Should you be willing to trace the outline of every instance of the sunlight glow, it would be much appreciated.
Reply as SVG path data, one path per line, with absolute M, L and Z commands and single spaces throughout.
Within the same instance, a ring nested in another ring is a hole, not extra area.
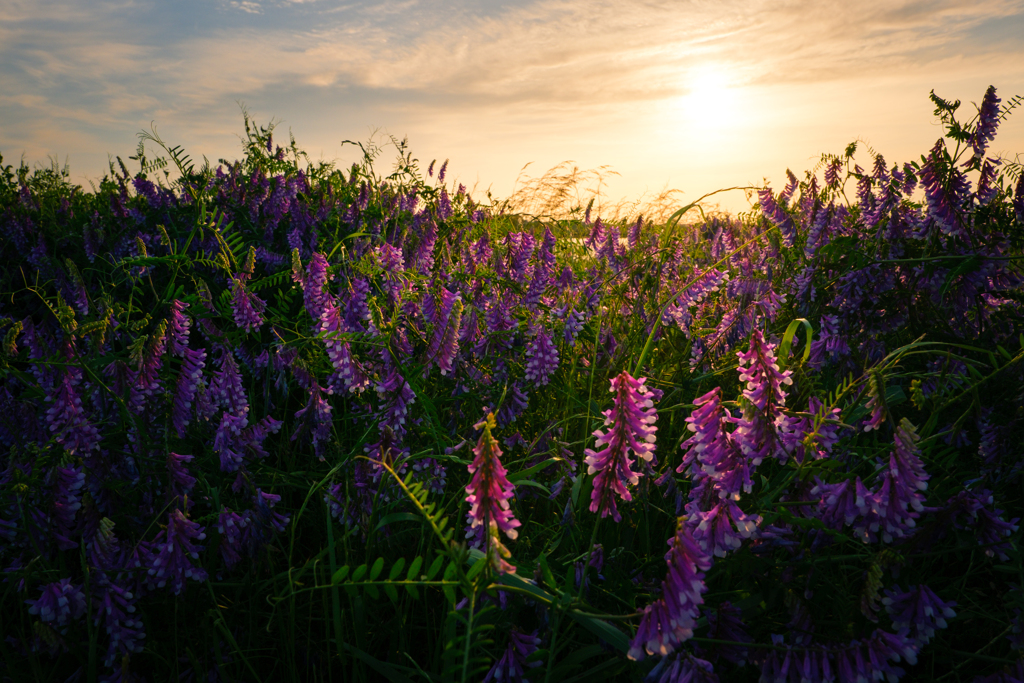
M 681 123 L 691 129 L 691 133 L 697 136 L 708 135 L 718 136 L 734 127 L 741 121 L 739 89 L 730 73 L 719 65 L 713 63 L 700 65 L 688 71 L 680 83 L 686 93 L 672 102 L 674 113 L 681 118 Z

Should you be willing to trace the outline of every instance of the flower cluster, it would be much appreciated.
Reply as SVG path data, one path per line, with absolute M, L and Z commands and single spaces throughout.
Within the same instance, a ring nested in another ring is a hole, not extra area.
M 491 434 L 496 425 L 493 412 L 475 427 L 482 430 L 477 446 L 473 450 L 475 460 L 467 467 L 472 477 L 466 488 L 466 501 L 471 505 L 468 514 L 469 524 L 467 537 L 476 548 L 488 547 L 489 552 L 501 552 L 501 544 L 497 533 L 499 529 L 511 540 L 517 539 L 520 521 L 515 518 L 508 501 L 512 498 L 514 486 L 507 480 L 507 473 L 500 460 L 501 452 L 497 441 Z M 509 571 L 512 567 L 496 556 L 494 560 L 500 571 Z
M 642 461 L 650 462 L 654 456 L 657 414 L 653 401 L 653 392 L 645 386 L 646 378 L 634 379 L 628 372 L 624 371 L 611 380 L 610 391 L 615 394 L 613 408 L 604 412 L 607 431 L 595 430 L 596 447 L 605 446 L 601 451 L 585 449 L 585 463 L 588 467 L 588 474 L 594 474 L 590 510 L 604 517 L 611 514 L 616 521 L 622 521 L 616 503 L 616 496 L 628 502 L 633 499 L 627 487 L 638 483 L 640 474 L 632 469 L 634 462 L 630 457 L 630 452 Z
M 711 559 L 699 546 L 692 536 L 685 520 L 680 518 L 675 536 L 668 540 L 669 550 L 664 557 L 669 569 L 662 584 L 660 597 L 643 609 L 641 621 L 628 653 L 630 659 L 636 660 L 644 658 L 644 653 L 667 655 L 693 635 L 699 607 L 703 602 L 702 594 L 707 590 L 704 580 L 704 574 L 711 566 Z

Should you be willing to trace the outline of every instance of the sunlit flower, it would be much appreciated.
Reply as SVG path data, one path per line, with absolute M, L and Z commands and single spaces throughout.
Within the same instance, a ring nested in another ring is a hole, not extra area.
M 1000 109 L 999 104 L 1001 100 L 996 94 L 996 88 L 990 85 L 987 89 L 981 105 L 978 110 L 978 121 L 975 131 L 970 140 L 975 158 L 983 157 L 989 143 L 994 140 L 999 122 Z
M 168 319 L 167 332 L 167 342 L 170 352 L 175 355 L 182 356 L 188 347 L 188 341 L 191 324 L 191 320 L 183 311 L 190 305 L 175 298 L 171 305 L 171 312 Z
M 665 556 L 668 571 L 662 585 L 661 596 L 644 609 L 642 619 L 628 652 L 629 658 L 635 660 L 643 659 L 644 653 L 666 655 L 673 651 L 678 645 L 692 637 L 698 614 L 699 605 L 703 604 L 702 594 L 707 590 L 704 580 L 704 574 L 711 566 L 711 559 L 700 547 L 692 536 L 684 518 L 680 518 L 675 535 L 667 541 L 669 549 Z
M 588 466 L 588 474 L 594 474 L 590 510 L 605 518 L 610 513 L 617 522 L 622 520 L 615 501 L 616 495 L 627 502 L 633 499 L 626 485 L 638 484 L 639 473 L 631 469 L 630 451 L 637 457 L 646 461 L 652 460 L 655 447 L 657 413 L 653 406 L 652 393 L 644 383 L 646 378 L 634 379 L 626 370 L 611 380 L 611 390 L 615 395 L 613 408 L 605 411 L 605 426 L 609 428 L 607 433 L 595 430 L 596 446 L 606 446 L 602 451 L 585 450 L 585 462 Z
M 535 334 L 528 346 L 526 353 L 528 359 L 526 365 L 525 379 L 538 387 L 546 385 L 551 375 L 557 368 L 559 361 L 559 353 L 553 344 L 550 332 L 543 326 L 538 326 L 535 330 Z
M 492 525 L 513 540 L 519 535 L 516 529 L 521 525 L 512 512 L 508 502 L 513 495 L 513 487 L 500 460 L 501 452 L 497 441 L 491 434 L 496 425 L 493 413 L 488 413 L 485 419 L 475 427 L 483 430 L 474 451 L 474 461 L 467 467 L 472 477 L 466 488 L 468 495 L 466 500 L 470 505 L 468 516 L 470 523 L 467 538 L 471 538 L 475 547 L 482 548 L 489 535 L 488 530 Z M 496 533 L 491 540 L 497 539 Z
M 233 318 L 237 327 L 247 332 L 258 330 L 264 322 L 263 315 L 267 303 L 249 291 L 245 285 L 244 278 L 237 277 L 232 279 L 232 306 Z
M 459 332 L 463 310 L 461 296 L 442 286 L 438 288 L 436 297 L 428 295 L 424 300 L 424 316 L 433 326 L 426 352 L 426 363 L 425 372 L 429 370 L 430 366 L 436 364 L 443 376 L 453 371 L 452 364 L 458 351 Z

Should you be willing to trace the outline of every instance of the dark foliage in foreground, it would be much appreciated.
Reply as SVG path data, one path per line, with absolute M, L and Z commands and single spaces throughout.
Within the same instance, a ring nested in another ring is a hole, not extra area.
M 855 164 L 856 144 L 778 192 L 763 188 L 756 213 L 683 224 L 687 206 L 662 225 L 605 223 L 580 208 L 574 221 L 545 221 L 474 203 L 462 186 L 449 193 L 445 165 L 425 178 L 401 142 L 395 172 L 383 179 L 373 172 L 377 146 L 346 173 L 273 144 L 271 127 L 246 126 L 245 158 L 213 169 L 146 134 L 167 155 L 151 162 L 140 144 L 134 177 L 120 160 L 93 194 L 71 185 L 61 169 L 0 168 L 0 550 L 3 680 L 346 680 L 438 681 L 709 680 L 1024 680 L 1020 541 L 1024 456 L 1023 178 L 1020 165 L 985 156 L 999 123 L 1022 99 L 1002 104 L 991 87 L 971 122 L 956 121 L 957 105 L 931 95 L 947 134 L 918 162 L 890 166 L 872 151 L 870 170 Z

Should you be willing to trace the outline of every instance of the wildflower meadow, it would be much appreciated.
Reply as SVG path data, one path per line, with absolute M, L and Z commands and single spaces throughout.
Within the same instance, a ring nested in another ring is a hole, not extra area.
M 1024 682 L 1024 562 L 1020 551 L 1024 485 L 1024 175 L 1020 161 L 990 152 L 998 129 L 1024 98 L 1001 99 L 992 86 L 974 108 L 930 95 L 944 135 L 918 159 L 891 163 L 864 143 L 854 143 L 779 188 L 757 188 L 755 208 L 738 216 L 709 211 L 698 201 L 666 210 L 602 218 L 593 196 L 544 212 L 507 200 L 478 201 L 446 180 L 447 162 L 422 168 L 402 140 L 391 173 L 380 175 L 382 145 L 361 143 L 362 161 L 345 170 L 317 162 L 244 114 L 243 159 L 199 164 L 152 131 L 89 192 L 70 182 L 67 168 L 0 167 L 0 681 L 573 683 L 579 681 L 860 683 L 870 681 Z

